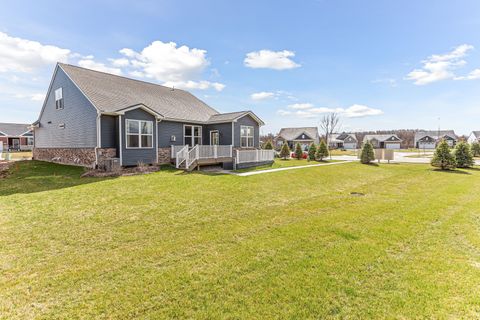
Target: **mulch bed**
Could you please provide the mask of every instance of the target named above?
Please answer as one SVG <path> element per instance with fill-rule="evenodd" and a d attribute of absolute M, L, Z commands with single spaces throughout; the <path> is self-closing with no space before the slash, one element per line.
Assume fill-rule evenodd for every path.
<path fill-rule="evenodd" d="M 6 178 L 9 174 L 9 169 L 13 162 L 1 161 L 0 162 L 0 179 Z"/>

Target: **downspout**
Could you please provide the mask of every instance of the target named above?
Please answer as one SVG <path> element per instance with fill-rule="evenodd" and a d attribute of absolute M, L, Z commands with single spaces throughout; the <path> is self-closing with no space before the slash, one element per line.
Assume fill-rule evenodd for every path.
<path fill-rule="evenodd" d="M 122 116 L 120 115 L 118 115 L 119 125 L 118 129 L 119 135 L 119 147 L 118 145 L 119 150 L 120 162 L 120 166 L 123 166 L 123 161 L 122 152 L 123 148 L 122 135 Z"/>
<path fill-rule="evenodd" d="M 161 121 L 161 119 L 157 119 L 156 124 L 155 132 L 156 146 L 156 161 L 158 165 L 159 159 L 159 157 L 158 152 L 159 154 L 158 145 L 158 129 L 159 131 L 158 125 Z"/>
<path fill-rule="evenodd" d="M 97 127 L 97 145 L 95 148 L 95 167 L 98 168 L 99 161 L 98 160 L 98 149 L 100 149 L 101 145 L 101 113 L 99 112 L 97 112 L 97 117 L 96 121 Z"/>

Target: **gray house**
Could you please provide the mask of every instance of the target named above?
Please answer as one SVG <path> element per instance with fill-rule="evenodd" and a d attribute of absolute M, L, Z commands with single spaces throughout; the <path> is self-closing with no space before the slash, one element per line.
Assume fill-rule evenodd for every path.
<path fill-rule="evenodd" d="M 97 166 L 107 159 L 117 158 L 122 166 L 132 166 L 142 163 L 146 164 L 175 162 L 180 167 L 188 168 L 202 164 L 232 162 L 237 150 L 254 149 L 259 147 L 259 128 L 265 123 L 251 111 L 244 111 L 229 113 L 220 113 L 186 91 L 69 65 L 57 63 L 39 118 L 34 124 L 35 131 L 34 159 L 93 167 Z"/>
<path fill-rule="evenodd" d="M 328 142 L 330 148 L 336 149 L 353 150 L 357 149 L 358 143 L 358 141 L 355 134 L 353 133 L 345 133 L 335 133 L 329 136 Z"/>
<path fill-rule="evenodd" d="M 395 134 L 369 134 L 364 136 L 363 143 L 365 143 L 368 141 L 372 144 L 374 148 L 383 149 L 400 149 L 402 140 Z"/>
<path fill-rule="evenodd" d="M 454 147 L 458 140 L 457 136 L 453 130 L 432 130 L 430 131 L 419 131 L 415 133 L 414 143 L 416 148 L 421 149 L 435 149 L 438 143 L 443 139 L 447 142 L 450 147 Z"/>
<path fill-rule="evenodd" d="M 294 149 L 297 143 L 299 143 L 303 150 L 307 151 L 311 143 L 319 144 L 319 135 L 317 127 L 297 127 L 295 128 L 282 128 L 274 139 L 276 148 L 279 148 L 286 141 L 292 151 Z"/>
<path fill-rule="evenodd" d="M 33 139 L 34 141 L 33 133 L 30 127 L 30 124 L 6 123 L 0 123 L 0 150 L 21 151 L 32 150 L 33 146 Z"/>

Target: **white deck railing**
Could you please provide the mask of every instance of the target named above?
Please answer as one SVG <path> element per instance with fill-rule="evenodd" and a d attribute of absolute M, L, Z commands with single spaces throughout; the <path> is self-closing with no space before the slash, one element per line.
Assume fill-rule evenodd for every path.
<path fill-rule="evenodd" d="M 273 161 L 274 159 L 274 151 L 272 150 L 237 150 L 236 159 L 236 163 L 262 162 L 265 161 Z"/>
<path fill-rule="evenodd" d="M 195 161 L 199 159 L 199 150 L 198 145 L 196 145 L 189 151 L 186 159 L 186 168 L 188 169 L 194 162 Z"/>
<path fill-rule="evenodd" d="M 176 160 L 176 168 L 179 168 L 184 161 L 187 161 L 189 152 L 188 151 L 188 145 L 184 146 L 180 149 L 180 150 L 176 152 L 175 156 Z M 173 152 L 173 147 L 172 150 Z"/>
<path fill-rule="evenodd" d="M 197 145 L 199 152 L 199 159 L 214 159 L 218 158 L 231 157 L 233 156 L 232 147 L 231 145 Z M 176 158 L 177 153 L 185 147 L 184 145 L 177 146 L 171 145 L 171 155 L 172 159 Z"/>

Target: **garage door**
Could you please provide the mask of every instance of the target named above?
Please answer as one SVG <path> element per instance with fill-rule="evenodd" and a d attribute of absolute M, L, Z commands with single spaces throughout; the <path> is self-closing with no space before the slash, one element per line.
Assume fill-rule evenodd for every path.
<path fill-rule="evenodd" d="M 386 145 L 386 149 L 400 149 L 400 143 L 387 143 Z"/>
<path fill-rule="evenodd" d="M 419 149 L 435 149 L 435 143 L 431 142 L 433 143 L 419 143 Z"/>
<path fill-rule="evenodd" d="M 354 143 L 345 143 L 344 145 L 344 149 L 345 149 L 349 150 L 356 149 L 356 144 Z"/>

